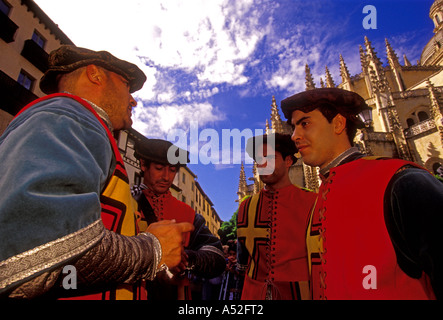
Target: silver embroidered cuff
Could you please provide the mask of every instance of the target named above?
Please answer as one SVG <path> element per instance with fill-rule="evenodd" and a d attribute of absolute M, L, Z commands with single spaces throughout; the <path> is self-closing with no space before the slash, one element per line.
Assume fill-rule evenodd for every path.
<path fill-rule="evenodd" d="M 141 235 L 151 239 L 152 240 L 153 248 L 153 267 L 147 270 L 143 277 L 144 279 L 152 281 L 156 276 L 156 274 L 160 271 L 165 269 L 166 265 L 160 266 L 159 265 L 160 262 L 162 258 L 162 250 L 160 242 L 157 237 L 152 234 L 147 232 L 144 232 L 139 235 Z"/>

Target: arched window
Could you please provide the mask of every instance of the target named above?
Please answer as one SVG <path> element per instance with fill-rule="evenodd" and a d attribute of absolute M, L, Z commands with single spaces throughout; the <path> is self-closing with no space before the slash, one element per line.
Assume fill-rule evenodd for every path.
<path fill-rule="evenodd" d="M 407 124 L 409 128 L 410 127 L 414 125 L 415 123 L 415 122 L 412 118 L 408 118 L 407 120 Z"/>
<path fill-rule="evenodd" d="M 420 111 L 417 116 L 418 116 L 420 122 L 425 121 L 425 120 L 429 119 L 429 118 L 428 114 L 424 111 Z"/>
<path fill-rule="evenodd" d="M 441 171 L 443 170 L 439 168 L 442 168 L 442 165 L 441 164 L 437 162 L 438 163 L 434 163 L 432 166 L 432 167 L 434 174 L 440 174 L 440 170 Z"/>

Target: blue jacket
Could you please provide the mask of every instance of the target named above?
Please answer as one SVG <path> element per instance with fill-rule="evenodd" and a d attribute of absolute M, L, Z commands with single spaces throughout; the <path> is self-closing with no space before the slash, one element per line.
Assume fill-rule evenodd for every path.
<path fill-rule="evenodd" d="M 58 96 L 40 101 L 14 118 L 0 139 L 0 293 L 11 284 L 11 263 L 16 259 L 24 259 L 31 267 L 22 271 L 15 280 L 24 280 L 44 271 L 49 270 L 83 252 L 100 240 L 102 226 L 101 217 L 100 194 L 113 172 L 115 165 L 112 149 L 105 129 L 95 116 L 78 102 L 70 98 Z M 84 242 L 85 236 L 90 237 L 89 242 Z"/>

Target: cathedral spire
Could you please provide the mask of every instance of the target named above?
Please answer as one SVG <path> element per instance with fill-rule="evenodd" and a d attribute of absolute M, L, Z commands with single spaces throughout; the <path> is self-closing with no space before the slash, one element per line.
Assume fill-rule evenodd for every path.
<path fill-rule="evenodd" d="M 406 89 L 403 81 L 402 72 L 402 68 L 400 64 L 397 56 L 395 52 L 392 48 L 386 37 L 385 42 L 386 44 L 387 58 L 397 84 L 398 90 L 399 91 L 403 91 Z"/>
<path fill-rule="evenodd" d="M 246 194 L 247 190 L 247 188 L 246 177 L 244 167 L 243 160 L 241 163 L 241 167 L 240 174 L 238 191 L 237 193 L 240 201 Z"/>
<path fill-rule="evenodd" d="M 370 78 L 374 92 L 385 92 L 389 90 L 388 83 L 383 66 L 374 49 L 371 43 L 365 35 L 366 58 L 366 62 L 369 69 Z"/>
<path fill-rule="evenodd" d="M 363 73 L 367 73 L 367 59 L 366 54 L 362 46 L 360 45 L 359 44 L 360 60 Z"/>
<path fill-rule="evenodd" d="M 305 78 L 306 90 L 310 90 L 315 89 L 315 85 L 313 79 L 310 68 L 308 64 L 306 64 L 305 69 L 305 74 L 306 74 Z"/>
<path fill-rule="evenodd" d="M 396 128 L 396 135 L 398 135 L 399 143 L 396 145 L 404 145 L 404 135 L 400 129 L 402 124 L 398 121 L 398 117 L 392 93 L 386 74 L 385 70 L 372 45 L 365 35 L 365 49 L 366 47 L 364 74 L 367 87 L 370 94 L 374 99 L 376 107 L 376 111 L 381 115 L 383 121 L 381 123 L 382 127 L 382 131 L 391 132 Z M 397 83 L 402 83 L 400 76 L 398 76 Z M 404 152 L 399 152 L 400 156 Z M 393 69 L 395 74 L 395 69 Z"/>
<path fill-rule="evenodd" d="M 350 74 L 346 64 L 343 58 L 342 54 L 340 54 L 340 73 L 342 80 L 342 82 L 349 82 L 350 80 Z"/>
<path fill-rule="evenodd" d="M 404 65 L 407 67 L 412 66 L 405 53 L 403 56 L 404 61 Z"/>
<path fill-rule="evenodd" d="M 380 61 L 377 56 L 377 54 L 372 46 L 372 44 L 369 40 L 367 36 L 364 37 L 364 42 L 366 50 L 366 54 L 370 57 L 368 58 L 374 59 L 378 61 Z"/>
<path fill-rule="evenodd" d="M 400 64 L 397 56 L 395 52 L 391 46 L 387 38 L 385 38 L 386 49 L 388 61 L 392 69 L 396 68 L 400 68 Z"/>
<path fill-rule="evenodd" d="M 275 133 L 282 133 L 283 130 L 282 125 L 282 121 L 278 111 L 278 108 L 276 103 L 275 96 L 272 96 L 271 113 L 271 131 Z"/>
<path fill-rule="evenodd" d="M 437 112 L 437 113 L 441 113 L 443 111 L 442 106 L 443 108 L 443 103 L 436 91 L 435 88 L 435 87 L 432 82 L 428 79 L 429 80 L 426 80 L 427 87 L 429 91 L 429 97 L 431 101 L 431 111 L 433 115 Z"/>
<path fill-rule="evenodd" d="M 330 88 L 334 88 L 335 86 L 335 84 L 331 75 L 327 66 L 326 65 L 325 70 L 326 76 L 325 74 L 326 80 L 326 87 Z"/>
<path fill-rule="evenodd" d="M 372 44 L 367 37 L 366 35 L 364 38 L 365 42 L 366 52 L 366 62 L 370 65 L 371 65 L 374 71 L 375 71 L 375 75 L 378 79 L 376 80 L 380 80 L 380 77 L 382 73 L 384 74 L 383 66 L 380 59 L 378 58 L 377 53 L 373 47 Z"/>
<path fill-rule="evenodd" d="M 340 73 L 342 80 L 342 88 L 346 90 L 353 91 L 354 89 L 354 85 L 351 79 L 350 73 L 344 60 L 342 55 L 340 53 Z"/>

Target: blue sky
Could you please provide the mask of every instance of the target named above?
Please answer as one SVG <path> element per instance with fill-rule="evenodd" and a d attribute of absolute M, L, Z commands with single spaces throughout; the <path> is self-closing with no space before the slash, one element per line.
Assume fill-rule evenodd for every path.
<path fill-rule="evenodd" d="M 402 63 L 404 53 L 414 66 L 419 58 L 423 48 L 432 36 L 433 25 L 428 12 L 434 0 L 276 0 L 148 0 L 105 1 L 93 0 L 34 0 L 76 45 L 96 50 L 107 50 L 119 57 L 137 64 L 146 74 L 148 79 L 143 88 L 134 95 L 139 103 L 133 114 L 134 128 L 149 138 L 167 138 L 174 128 L 180 129 L 188 138 L 187 148 L 191 150 L 190 131 L 191 123 L 198 124 L 198 132 L 208 129 L 219 134 L 219 144 L 222 149 L 222 130 L 264 130 L 266 119 L 270 119 L 270 106 L 274 95 L 279 106 L 282 99 L 305 89 L 305 64 L 309 65 L 318 88 L 327 66 L 337 86 L 341 81 L 339 70 L 339 54 L 343 57 L 352 76 L 361 72 L 359 45 L 363 45 L 367 35 L 382 62 L 386 66 L 385 37 L 390 43 Z M 238 207 L 236 194 L 239 180 L 240 164 L 233 161 L 229 163 L 189 164 L 190 169 L 198 176 L 198 181 L 212 201 L 222 220 L 228 220 Z M 363 20 L 369 15 L 362 10 L 367 4 L 376 8 L 376 29 L 364 29 Z M 199 151 L 207 142 L 201 141 L 191 149 Z M 248 164 L 245 168 L 247 177 L 252 176 L 252 165 Z"/>

